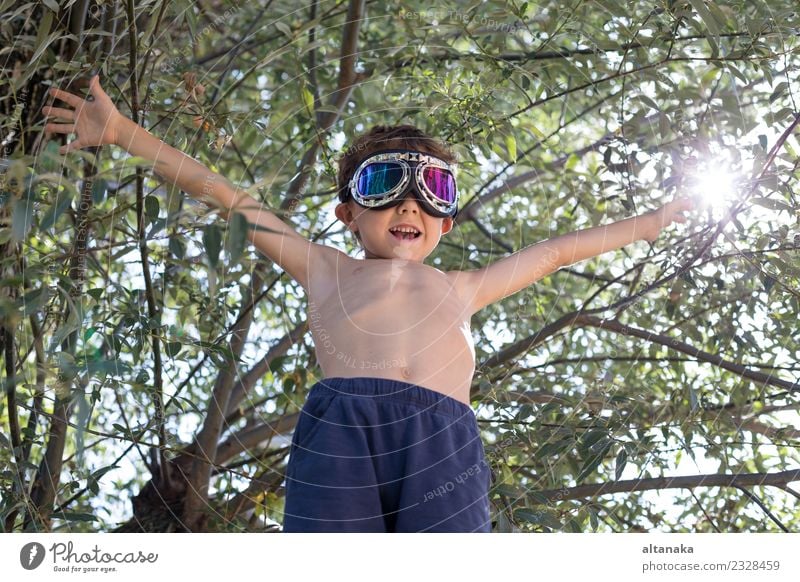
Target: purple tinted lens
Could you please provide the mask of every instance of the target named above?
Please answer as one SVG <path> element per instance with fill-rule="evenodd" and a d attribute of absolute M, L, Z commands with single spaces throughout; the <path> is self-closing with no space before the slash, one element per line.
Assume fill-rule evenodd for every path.
<path fill-rule="evenodd" d="M 362 170 L 358 182 L 358 191 L 363 197 L 380 196 L 393 189 L 402 180 L 403 174 L 403 169 L 400 164 L 389 162 L 376 162 L 368 165 Z"/>
<path fill-rule="evenodd" d="M 423 170 L 423 179 L 428 189 L 441 201 L 449 204 L 455 202 L 456 190 L 456 184 L 453 175 L 447 170 L 437 167 L 428 167 Z"/>

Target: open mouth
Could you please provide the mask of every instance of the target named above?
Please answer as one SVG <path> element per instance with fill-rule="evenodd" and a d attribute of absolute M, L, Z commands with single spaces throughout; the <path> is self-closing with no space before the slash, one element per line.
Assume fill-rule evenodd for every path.
<path fill-rule="evenodd" d="M 422 233 L 414 229 L 404 228 L 399 229 L 393 228 L 388 231 L 396 238 L 401 241 L 412 241 L 420 237 Z"/>

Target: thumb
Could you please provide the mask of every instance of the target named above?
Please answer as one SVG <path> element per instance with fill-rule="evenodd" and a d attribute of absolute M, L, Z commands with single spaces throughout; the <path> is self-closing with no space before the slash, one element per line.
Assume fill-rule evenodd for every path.
<path fill-rule="evenodd" d="M 98 73 L 90 79 L 89 88 L 91 95 L 96 99 L 100 98 L 103 94 L 103 91 L 100 85 L 100 74 Z"/>
<path fill-rule="evenodd" d="M 78 141 L 77 139 L 64 145 L 59 148 L 59 153 L 63 155 L 76 149 L 79 149 L 78 145 Z"/>

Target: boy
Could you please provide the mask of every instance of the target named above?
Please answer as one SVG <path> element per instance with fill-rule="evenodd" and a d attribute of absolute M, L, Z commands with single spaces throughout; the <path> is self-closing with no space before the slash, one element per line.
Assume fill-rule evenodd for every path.
<path fill-rule="evenodd" d="M 168 146 L 119 113 L 94 76 L 90 83 L 91 101 L 54 88 L 50 93 L 75 109 L 44 107 L 44 114 L 65 118 L 70 124 L 47 124 L 47 133 L 77 133 L 77 139 L 60 149 L 61 153 L 92 145 L 117 144 L 132 154 L 153 160 L 155 172 L 195 197 L 209 196 L 229 217 L 232 209 L 243 213 L 250 223 L 270 230 L 253 229 L 248 236 L 258 249 L 302 285 L 308 294 L 310 327 L 324 378 L 312 386 L 293 435 L 287 469 L 284 531 L 369 532 L 490 532 L 489 497 L 490 474 L 468 393 L 476 363 L 469 320 L 476 311 L 520 290 L 561 267 L 613 250 L 640 239 L 655 240 L 661 229 L 673 222 L 686 222 L 680 211 L 692 208 L 689 198 L 678 199 L 655 211 L 607 225 L 558 236 L 526 248 L 478 270 L 443 272 L 422 263 L 452 226 L 459 199 L 454 156 L 447 147 L 411 126 L 377 127 L 359 139 L 341 157 L 338 177 L 340 202 L 334 212 L 360 239 L 366 258 L 358 261 L 336 249 L 308 241 L 251 197 L 188 156 Z"/>

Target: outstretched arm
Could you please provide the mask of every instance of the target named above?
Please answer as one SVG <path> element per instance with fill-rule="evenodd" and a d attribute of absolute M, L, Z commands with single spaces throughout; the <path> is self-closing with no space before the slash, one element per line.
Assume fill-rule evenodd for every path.
<path fill-rule="evenodd" d="M 100 86 L 98 74 L 91 79 L 89 87 L 93 100 L 86 100 L 63 90 L 51 88 L 51 95 L 75 108 L 44 107 L 43 111 L 47 116 L 60 118 L 70 122 L 59 124 L 50 123 L 44 128 L 47 133 L 76 133 L 77 139 L 60 148 L 59 152 L 65 154 L 70 151 L 95 145 L 114 144 L 122 147 L 132 154 L 154 162 L 154 171 L 193 197 L 220 207 L 223 216 L 228 220 L 234 211 L 242 213 L 250 224 L 256 227 L 249 230 L 248 237 L 260 252 L 276 263 L 307 289 L 310 270 L 333 264 L 331 255 L 340 251 L 307 240 L 246 192 L 239 190 L 226 179 L 184 153 L 168 145 L 137 124 L 120 114 L 109 97 Z"/>
<path fill-rule="evenodd" d="M 555 237 L 527 247 L 478 270 L 449 272 L 460 295 L 470 306 L 473 313 L 526 287 L 560 268 L 619 248 L 638 240 L 655 241 L 661 230 L 673 222 L 685 223 L 686 219 L 680 212 L 695 207 L 690 198 L 679 198 L 656 210 L 610 224 L 577 231 Z"/>

